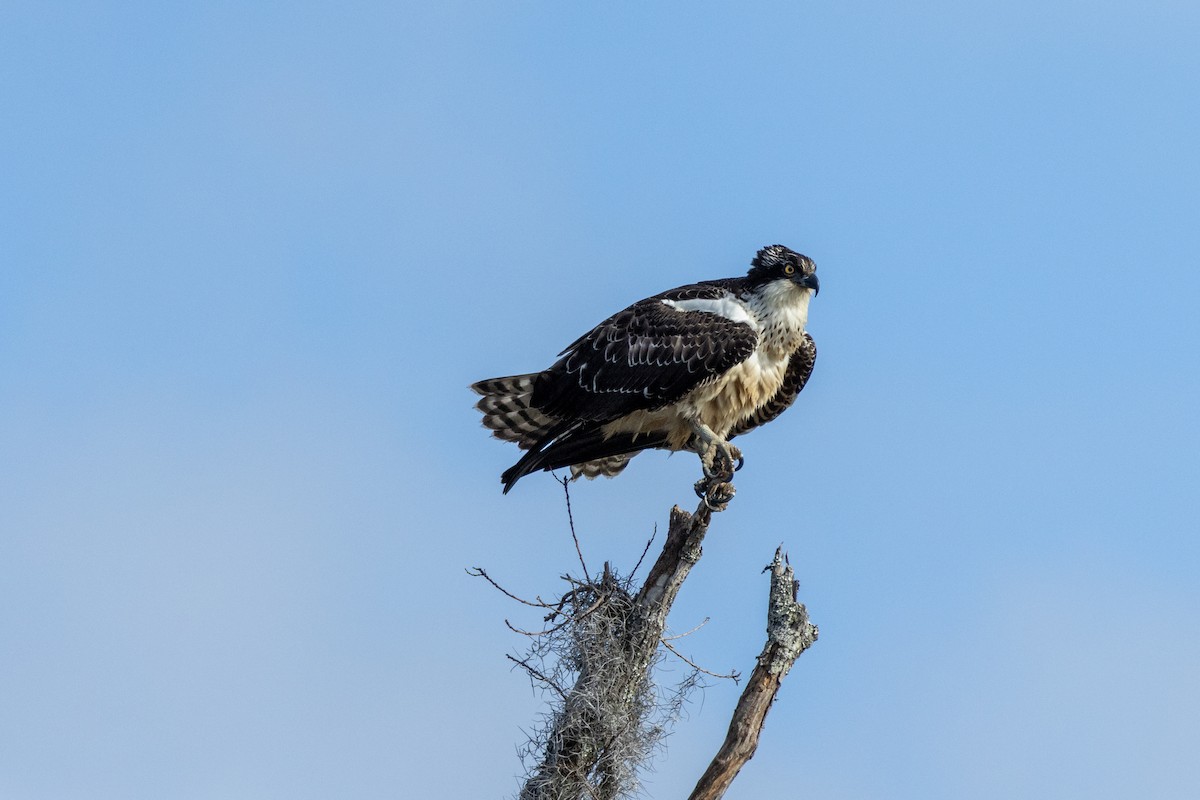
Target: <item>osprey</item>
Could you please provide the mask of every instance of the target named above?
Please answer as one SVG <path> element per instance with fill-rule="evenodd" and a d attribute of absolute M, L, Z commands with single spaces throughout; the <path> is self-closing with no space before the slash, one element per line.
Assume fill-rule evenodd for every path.
<path fill-rule="evenodd" d="M 817 351 L 806 328 L 810 300 L 820 289 L 812 260 L 783 246 L 773 244 L 758 251 L 746 277 L 709 280 L 672 289 L 640 301 L 606 319 L 563 350 L 557 363 L 542 372 L 484 380 L 473 384 L 484 424 L 498 438 L 513 442 L 528 452 L 501 476 L 505 494 L 523 475 L 569 466 L 572 478 L 618 475 L 633 456 L 645 449 L 690 450 L 701 456 L 705 477 L 696 487 L 701 496 L 716 482 L 729 480 L 743 457 L 729 440 L 774 419 L 791 405 L 811 375 Z"/>

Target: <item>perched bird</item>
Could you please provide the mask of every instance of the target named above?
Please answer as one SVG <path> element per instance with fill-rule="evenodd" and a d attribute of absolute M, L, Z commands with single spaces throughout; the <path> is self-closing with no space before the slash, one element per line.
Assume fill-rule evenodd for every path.
<path fill-rule="evenodd" d="M 482 397 L 476 404 L 493 435 L 529 451 L 501 477 L 506 494 L 520 478 L 533 472 L 568 467 L 573 477 L 615 476 L 635 454 L 645 449 L 690 450 L 701 456 L 705 477 L 696 487 L 701 495 L 717 481 L 729 481 L 742 453 L 728 441 L 775 418 L 792 404 L 810 376 L 817 352 L 812 337 L 805 331 L 810 301 L 819 290 L 814 261 L 779 244 L 759 249 L 745 277 L 704 281 L 666 291 L 638 302 L 608 318 L 563 350 L 557 363 L 542 372 L 479 381 L 470 387 Z"/>

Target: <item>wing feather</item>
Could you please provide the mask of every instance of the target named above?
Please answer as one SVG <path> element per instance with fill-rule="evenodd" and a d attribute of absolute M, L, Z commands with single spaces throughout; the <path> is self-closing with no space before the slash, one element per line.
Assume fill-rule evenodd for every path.
<path fill-rule="evenodd" d="M 681 287 L 641 301 L 608 318 L 563 351 L 558 362 L 536 378 L 532 400 L 533 405 L 547 415 L 602 423 L 638 410 L 654 410 L 678 401 L 693 389 L 747 358 L 758 344 L 758 332 L 749 324 L 704 310 L 682 310 L 664 301 L 729 298 L 732 287 L 723 281 Z"/>

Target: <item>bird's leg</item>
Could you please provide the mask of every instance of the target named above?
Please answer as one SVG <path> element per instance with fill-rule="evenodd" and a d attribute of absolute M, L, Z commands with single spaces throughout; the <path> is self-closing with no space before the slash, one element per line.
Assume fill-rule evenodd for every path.
<path fill-rule="evenodd" d="M 738 471 L 744 466 L 745 460 L 743 455 L 739 448 L 722 439 L 720 446 L 723 454 L 724 462 L 727 465 L 729 478 L 732 479 L 734 472 Z"/>
<path fill-rule="evenodd" d="M 709 505 L 711 510 L 722 510 L 732 496 L 733 487 L 730 483 L 736 470 L 741 468 L 744 460 L 740 450 L 718 435 L 706 425 L 698 421 L 693 421 L 692 448 L 700 457 L 705 477 L 695 484 L 696 493 L 708 503 L 714 495 L 719 495 L 721 499 L 717 499 L 718 506 Z"/>
<path fill-rule="evenodd" d="M 744 458 L 739 448 L 731 444 L 706 425 L 698 421 L 693 423 L 692 449 L 700 456 L 704 473 L 707 478 L 719 478 L 726 481 L 732 478 L 734 472 L 744 464 Z"/>

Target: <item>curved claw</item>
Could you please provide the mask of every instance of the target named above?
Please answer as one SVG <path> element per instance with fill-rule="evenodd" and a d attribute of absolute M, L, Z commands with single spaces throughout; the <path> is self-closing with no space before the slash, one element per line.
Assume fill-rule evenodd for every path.
<path fill-rule="evenodd" d="M 704 504 L 710 512 L 719 512 L 725 510 L 733 498 L 736 491 L 732 484 L 724 482 L 718 482 L 709 487 L 709 490 L 703 498 Z"/>
<path fill-rule="evenodd" d="M 737 458 L 737 463 L 734 468 L 734 472 L 739 471 L 743 468 L 745 461 L 745 457 L 739 454 Z"/>

